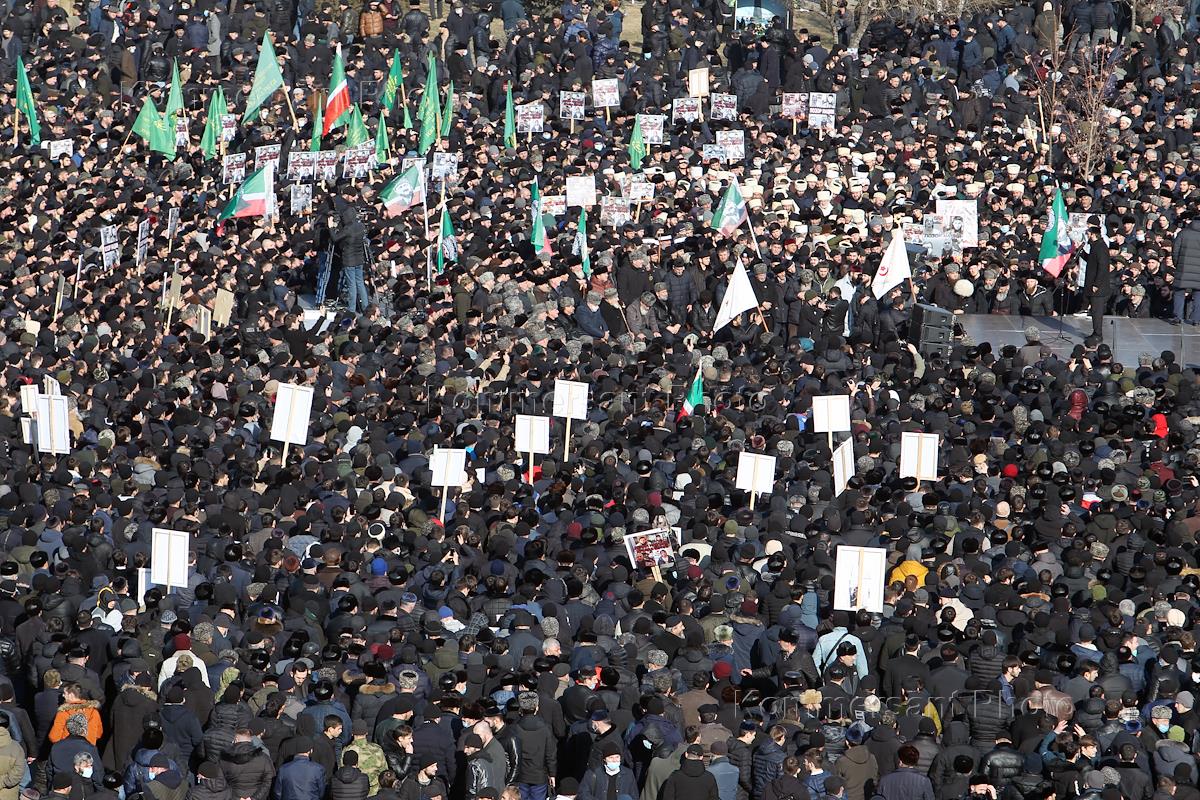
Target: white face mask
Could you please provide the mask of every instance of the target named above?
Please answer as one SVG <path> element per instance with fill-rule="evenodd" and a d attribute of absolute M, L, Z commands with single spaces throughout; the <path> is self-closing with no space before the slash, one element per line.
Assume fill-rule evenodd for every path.
<path fill-rule="evenodd" d="M 93 767 L 86 767 L 81 770 L 81 776 L 85 778 L 90 778 L 93 773 Z"/>
<path fill-rule="evenodd" d="M 620 763 L 612 763 L 606 761 L 604 765 L 605 771 L 610 775 L 615 775 L 619 773 L 621 765 Z"/>

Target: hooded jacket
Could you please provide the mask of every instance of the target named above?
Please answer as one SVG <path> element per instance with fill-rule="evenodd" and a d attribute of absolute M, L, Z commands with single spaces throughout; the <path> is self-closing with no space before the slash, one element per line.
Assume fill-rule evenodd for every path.
<path fill-rule="evenodd" d="M 716 778 L 705 770 L 703 760 L 687 758 L 682 760 L 680 768 L 667 778 L 660 790 L 660 800 L 719 800 Z"/>

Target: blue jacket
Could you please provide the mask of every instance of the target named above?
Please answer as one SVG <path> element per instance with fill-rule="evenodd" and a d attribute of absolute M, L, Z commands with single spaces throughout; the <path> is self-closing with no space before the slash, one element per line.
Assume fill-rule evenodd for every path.
<path fill-rule="evenodd" d="M 736 800 L 738 789 L 740 772 L 738 768 L 731 763 L 727 757 L 716 757 L 707 765 L 706 770 L 713 775 L 716 781 L 720 800 Z"/>
<path fill-rule="evenodd" d="M 912 769 L 902 768 L 880 778 L 876 794 L 887 800 L 934 800 L 935 795 L 929 778 Z"/>
<path fill-rule="evenodd" d="M 275 800 L 322 800 L 326 786 L 326 776 L 323 768 L 310 760 L 307 756 L 301 755 L 296 757 L 281 768 L 276 778 L 274 796 Z"/>

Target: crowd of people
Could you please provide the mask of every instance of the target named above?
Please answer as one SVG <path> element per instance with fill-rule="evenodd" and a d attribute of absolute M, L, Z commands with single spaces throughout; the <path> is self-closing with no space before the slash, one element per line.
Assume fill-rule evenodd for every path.
<path fill-rule="evenodd" d="M 896 6 L 872 16 L 838 3 L 823 27 L 735 27 L 728 3 L 569 1 L 559 8 L 347 1 L 15 0 L 1 6 L 0 348 L 4 361 L 0 448 L 0 800 L 1028 800 L 1198 799 L 1200 379 L 1169 350 L 1122 365 L 1099 335 L 1058 358 L 1030 330 L 1025 347 L 959 340 L 937 356 L 906 340 L 914 302 L 957 313 L 1042 317 L 1084 312 L 1200 322 L 1200 199 L 1195 177 L 1198 35 L 1193 7 L 1072 0 L 1006 5 L 967 0 L 956 18 Z M 290 214 L 288 156 L 311 148 L 338 52 L 361 117 L 388 125 L 392 156 L 365 177 L 314 184 L 312 214 Z M 276 217 L 217 219 L 235 189 L 200 139 L 211 94 L 220 87 L 239 123 L 227 153 L 280 144 Z M 601 197 L 621 195 L 635 174 L 654 188 L 624 219 L 549 213 L 533 197 L 562 195 L 567 177 L 594 175 Z M 883 548 L 882 609 L 834 609 L 839 546 Z M 379 195 L 421 150 L 459 154 L 458 174 L 426 185 L 426 203 L 389 216 Z M 187 140 L 174 158 L 150 151 L 133 126 L 146 101 L 167 105 L 174 64 L 181 72 Z M 515 414 L 550 414 L 559 378 L 589 384 L 586 419 L 552 419 L 549 455 L 517 452 Z M 69 452 L 52 454 L 29 443 L 25 386 L 68 398 Z M 1060 277 L 1043 271 L 1040 248 L 1058 190 L 1084 230 Z M 675 120 L 671 111 L 697 68 L 708 68 L 711 92 L 736 96 L 734 119 Z M 282 383 L 314 388 L 304 445 L 271 439 L 273 405 Z M 155 528 L 187 532 L 187 585 L 152 585 Z M 242 119 L 265 32 L 273 39 L 287 89 Z M 900 477 L 902 433 L 938 434 L 937 479 Z M 590 90 L 595 79 L 618 79 L 620 105 L 562 119 L 559 93 Z M 871 285 L 890 241 L 904 234 L 914 278 L 877 298 Z M 782 115 L 783 93 L 835 94 L 833 125 Z M 741 452 L 776 456 L 772 490 L 753 498 L 736 480 Z M 737 265 L 747 268 L 758 307 L 715 325 Z M 813 399 L 850 395 L 849 431 L 815 432 Z M 935 219 L 937 200 L 975 201 L 977 243 Z M 438 447 L 467 451 L 462 485 L 436 487 L 429 460 Z M 508 93 L 521 105 L 543 103 L 544 132 L 507 135 Z M 713 229 L 719 203 L 736 181 L 749 218 L 728 237 Z M 634 560 L 627 535 L 669 529 L 666 563 Z M 664 141 L 633 153 L 634 114 L 666 114 Z M 848 485 L 834 485 L 830 447 L 850 438 L 854 457 Z M 424 147 L 418 108 L 437 90 L 438 141 Z M 329 284 L 330 309 L 311 309 L 329 255 L 347 280 Z M 33 145 L 30 106 L 17 110 L 19 66 L 27 71 L 42 146 Z M 744 156 L 705 150 L 728 130 L 744 131 Z M 400 103 L 383 105 L 394 53 L 404 68 Z M 344 127 L 322 138 L 325 151 L 344 145 Z M 219 294 L 234 299 L 228 318 L 213 313 Z"/>

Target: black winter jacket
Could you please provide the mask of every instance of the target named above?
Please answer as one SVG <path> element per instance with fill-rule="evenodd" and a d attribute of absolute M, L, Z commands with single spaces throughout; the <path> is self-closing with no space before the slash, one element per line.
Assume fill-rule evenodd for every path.
<path fill-rule="evenodd" d="M 539 716 L 523 716 L 516 726 L 516 737 L 520 747 L 520 755 L 517 773 L 517 782 L 538 785 L 545 784 L 557 771 L 557 744 L 549 727 Z"/>

